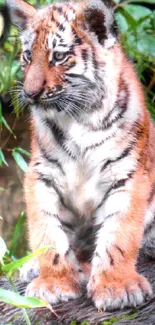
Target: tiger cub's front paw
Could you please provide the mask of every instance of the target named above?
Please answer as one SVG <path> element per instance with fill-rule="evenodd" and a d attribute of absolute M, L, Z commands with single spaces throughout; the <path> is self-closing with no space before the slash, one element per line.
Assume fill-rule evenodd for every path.
<path fill-rule="evenodd" d="M 32 281 L 28 286 L 26 290 L 26 295 L 30 297 L 36 297 L 42 299 L 46 301 L 50 304 L 55 304 L 64 301 L 68 301 L 71 299 L 75 299 L 81 296 L 81 291 L 80 282 L 78 281 L 78 277 L 76 278 L 69 274 L 61 275 L 57 274 L 59 275 L 54 274 L 44 278 L 40 276 Z"/>
<path fill-rule="evenodd" d="M 125 307 L 135 307 L 142 304 L 152 296 L 152 290 L 150 285 L 144 277 L 140 275 L 133 271 L 133 274 L 128 274 L 126 275 L 122 273 L 122 276 L 119 272 L 119 275 L 115 274 L 115 273 L 107 275 L 102 274 L 91 277 L 88 284 L 88 296 L 92 298 L 96 307 L 105 311 L 110 311 L 118 309 L 121 309 Z"/>
<path fill-rule="evenodd" d="M 23 265 L 23 266 L 20 270 L 20 280 L 23 282 L 29 283 L 30 282 L 35 278 L 38 277 L 40 272 L 39 263 L 38 259 L 36 257 L 32 259 Z"/>

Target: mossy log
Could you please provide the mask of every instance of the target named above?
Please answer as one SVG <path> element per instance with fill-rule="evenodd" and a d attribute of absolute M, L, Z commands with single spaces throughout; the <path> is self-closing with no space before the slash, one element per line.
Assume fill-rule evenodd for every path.
<path fill-rule="evenodd" d="M 53 306 L 54 312 L 58 315 L 52 314 L 50 310 L 44 308 L 27 310 L 31 321 L 31 325 L 68 325 L 75 321 L 77 325 L 84 321 L 90 325 L 96 325 L 100 324 L 105 325 L 109 325 L 113 324 L 120 325 L 155 325 L 155 262 L 145 264 L 139 267 L 139 271 L 146 276 L 151 283 L 153 287 L 154 294 L 151 300 L 147 302 L 137 309 L 128 309 L 120 311 L 108 312 L 99 312 L 93 305 L 91 301 L 84 296 L 82 298 L 72 301 Z M 21 310 L 1 302 L 0 303 L 0 325 L 6 325 L 10 324 L 17 325 L 26 325 L 25 321 L 23 318 L 23 314 Z M 26 285 L 22 283 L 19 280 L 14 282 L 19 293 L 23 295 L 25 290 Z M 0 288 L 11 289 L 10 285 L 7 279 L 0 279 Z"/>

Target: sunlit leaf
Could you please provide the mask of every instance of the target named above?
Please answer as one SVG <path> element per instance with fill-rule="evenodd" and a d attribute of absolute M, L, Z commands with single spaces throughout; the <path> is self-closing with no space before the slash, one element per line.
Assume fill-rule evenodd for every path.
<path fill-rule="evenodd" d="M 54 247 L 52 246 L 46 246 L 48 247 L 41 248 L 36 251 L 37 252 L 32 253 L 27 256 L 15 261 L 3 266 L 2 268 L 2 272 L 3 271 L 7 273 L 11 273 L 10 274 L 16 270 L 22 267 L 23 265 L 24 264 L 34 257 L 35 257 L 43 253 L 48 249 L 54 249 Z"/>
<path fill-rule="evenodd" d="M 25 215 L 24 212 L 22 212 L 19 217 L 14 230 L 11 243 L 10 248 L 10 255 L 15 255 L 15 251 L 18 244 L 18 240 L 20 236 L 22 229 L 23 224 L 25 219 Z"/>
<path fill-rule="evenodd" d="M 17 307 L 24 308 L 36 308 L 47 307 L 48 305 L 48 303 L 42 300 L 36 298 L 32 298 L 19 295 L 19 294 L 8 290 L 2 289 L 0 289 L 0 301 L 2 301 L 6 303 L 10 304 Z"/>
<path fill-rule="evenodd" d="M 8 165 L 8 164 L 3 153 L 2 149 L 0 147 L 0 166 L 2 166 L 3 162 L 7 167 Z"/>
<path fill-rule="evenodd" d="M 128 3 L 132 2 L 131 3 L 133 2 L 140 3 L 144 4 L 142 3 L 147 3 L 150 4 L 148 3 L 153 4 L 155 3 L 155 0 L 135 0 L 137 1 L 133 0 L 128 0 Z"/>
<path fill-rule="evenodd" d="M 150 13 L 151 15 L 151 10 L 143 6 L 139 5 L 135 5 L 129 4 L 131 5 L 127 5 L 122 8 L 132 16 L 134 20 L 138 20 L 137 21 L 143 17 L 148 16 Z M 135 26 L 136 28 L 136 25 Z"/>
<path fill-rule="evenodd" d="M 4 125 L 14 137 L 16 140 L 16 136 L 12 130 L 4 117 L 2 115 L 1 121 L 3 125 L 4 123 Z"/>
<path fill-rule="evenodd" d="M 26 172 L 28 166 L 26 162 L 22 156 L 18 151 L 14 150 L 13 151 L 12 153 L 13 157 L 20 168 L 25 172 Z"/>
<path fill-rule="evenodd" d="M 20 147 L 16 147 L 18 148 L 15 148 L 15 150 L 29 157 L 31 156 L 29 152 L 26 150 Z"/>

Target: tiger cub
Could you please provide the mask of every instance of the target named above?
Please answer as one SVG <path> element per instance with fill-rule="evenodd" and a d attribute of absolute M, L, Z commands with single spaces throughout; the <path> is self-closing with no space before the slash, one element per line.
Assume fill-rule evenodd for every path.
<path fill-rule="evenodd" d="M 155 147 L 154 142 L 155 130 L 146 107 L 142 90 L 133 68 L 122 51 L 112 9 L 107 3 L 100 0 L 92 0 L 80 3 L 56 3 L 37 9 L 22 0 L 7 0 L 12 22 L 21 30 L 22 53 L 21 63 L 24 74 L 24 83 L 19 95 L 23 101 L 30 105 L 32 157 L 25 179 L 25 193 L 27 208 L 30 248 L 34 251 L 48 245 L 54 246 L 55 250 L 49 249 L 38 258 L 38 265 L 27 269 L 23 279 L 37 277 L 27 286 L 26 295 L 40 297 L 52 304 L 80 297 L 84 285 L 96 307 L 107 310 L 140 305 L 152 295 L 151 286 L 143 276 L 137 273 L 136 260 L 141 247 L 146 254 L 155 254 L 152 249 L 155 245 L 154 227 L 155 197 Z"/>

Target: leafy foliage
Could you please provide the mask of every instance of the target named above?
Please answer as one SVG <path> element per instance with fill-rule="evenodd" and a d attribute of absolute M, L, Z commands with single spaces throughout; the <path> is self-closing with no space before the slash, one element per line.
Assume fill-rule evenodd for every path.
<path fill-rule="evenodd" d="M 16 288 L 13 281 L 13 275 L 15 271 L 20 270 L 24 263 L 28 262 L 31 259 L 43 253 L 48 249 L 54 249 L 54 247 L 50 246 L 38 249 L 36 252 L 27 255 L 27 256 L 17 260 L 14 255 L 15 250 L 22 227 L 24 218 L 24 214 L 22 213 L 19 218 L 15 228 L 11 245 L 10 249 L 9 251 L 2 237 L 0 237 L 0 273 L 6 276 L 9 280 L 12 287 L 13 291 L 11 291 L 0 288 L 0 301 L 10 304 L 19 308 L 22 308 L 24 317 L 27 325 L 31 325 L 31 323 L 27 314 L 25 308 L 34 308 L 47 307 L 51 309 L 47 302 L 36 298 L 26 297 L 20 296 L 16 289 Z"/>
<path fill-rule="evenodd" d="M 124 49 L 135 65 L 138 75 L 144 87 L 144 90 L 146 94 L 146 98 L 147 106 L 151 113 L 154 120 L 155 118 L 155 93 L 154 95 L 155 87 L 155 10 L 151 10 L 150 8 L 143 6 L 143 2 L 150 4 L 155 4 L 155 0 L 145 0 L 147 1 L 140 0 L 136 1 L 137 5 L 133 4 L 134 0 L 124 1 L 126 2 L 119 1 L 115 8 L 116 15 L 116 19 L 120 28 L 121 34 L 121 42 Z"/>

